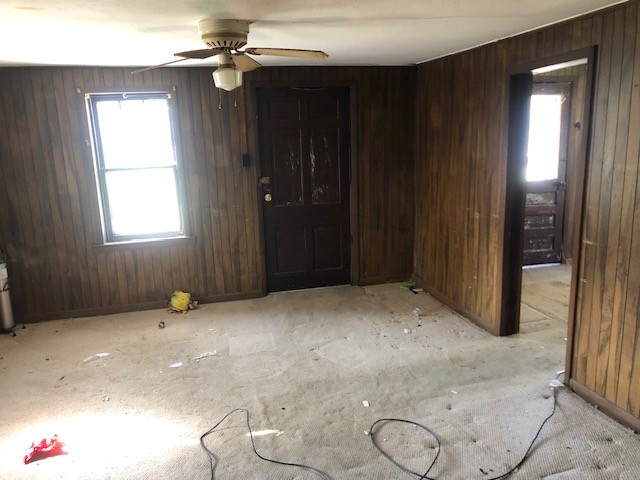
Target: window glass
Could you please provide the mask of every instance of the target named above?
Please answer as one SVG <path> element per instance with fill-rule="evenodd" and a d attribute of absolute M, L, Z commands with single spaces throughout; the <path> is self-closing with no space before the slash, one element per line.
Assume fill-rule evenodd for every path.
<path fill-rule="evenodd" d="M 561 121 L 561 114 L 563 95 L 558 95 L 543 94 L 531 96 L 528 150 L 528 159 L 526 173 L 526 181 L 554 180 L 558 178 L 559 156 Z"/>
<path fill-rule="evenodd" d="M 148 100 L 102 100 L 96 102 L 98 124 L 102 147 L 102 160 L 104 168 L 134 168 L 167 165 L 171 165 L 175 163 L 168 106 L 166 99 L 150 99 Z"/>
<path fill-rule="evenodd" d="M 106 172 L 105 176 L 111 219 L 112 230 L 115 235 L 131 235 L 137 233 L 147 235 L 156 233 L 175 232 L 180 231 L 180 218 L 175 177 L 173 169 L 165 168 L 149 170 L 123 170 Z"/>
<path fill-rule="evenodd" d="M 93 129 L 95 150 L 95 160 L 102 211 L 105 241 L 113 241 L 180 236 L 184 234 L 183 221 L 183 207 L 180 202 L 179 175 L 172 124 L 169 93 L 130 94 L 121 93 L 117 94 L 95 94 L 87 96 Z"/>

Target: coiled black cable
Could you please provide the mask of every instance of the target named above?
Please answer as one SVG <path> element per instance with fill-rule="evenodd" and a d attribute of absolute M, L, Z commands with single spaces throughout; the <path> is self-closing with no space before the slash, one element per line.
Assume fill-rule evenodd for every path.
<path fill-rule="evenodd" d="M 427 476 L 437 461 L 441 448 L 441 444 L 437 435 L 427 427 L 417 422 L 403 419 L 391 418 L 383 418 L 374 422 L 369 430 L 369 434 L 372 442 L 376 449 L 396 466 L 404 472 L 421 480 L 437 480 L 433 477 Z M 421 428 L 429 433 L 435 438 L 437 446 L 436 454 L 433 460 L 423 475 L 412 470 L 396 461 L 379 446 L 376 441 L 374 429 L 379 423 L 398 422 L 407 423 Z M 551 417 L 555 414 L 557 406 L 557 388 L 553 388 L 553 407 L 551 413 L 544 419 L 537 432 L 520 461 L 512 468 L 504 474 L 494 477 L 482 479 L 485 480 L 500 480 L 506 478 L 518 469 L 525 461 L 545 425 Z M 556 378 L 557 378 L 564 372 L 560 372 Z"/>
<path fill-rule="evenodd" d="M 230 416 L 234 413 L 240 411 L 245 413 L 246 419 L 246 423 L 251 441 L 252 448 L 256 456 L 263 460 L 276 464 L 287 466 L 297 467 L 305 469 L 315 473 L 324 480 L 332 480 L 324 472 L 314 467 L 307 465 L 296 463 L 284 462 L 267 458 L 258 453 L 255 446 L 254 440 L 249 418 L 250 416 L 249 410 L 244 408 L 237 408 L 226 414 L 218 423 L 217 423 L 200 437 L 200 442 L 201 446 L 206 453 L 209 459 L 211 480 L 214 480 L 214 471 L 215 457 L 204 442 L 205 438 L 213 432 Z"/>
<path fill-rule="evenodd" d="M 436 433 L 426 426 L 410 420 L 395 418 L 384 418 L 374 421 L 369 430 L 369 435 L 374 446 L 381 454 L 402 471 L 421 480 L 437 480 L 427 475 L 433 468 L 441 452 L 441 442 Z M 380 447 L 376 441 L 375 429 L 380 423 L 399 422 L 416 426 L 424 430 L 435 438 L 437 446 L 436 453 L 425 473 L 421 474 L 399 463 Z M 236 412 L 240 411 L 245 413 L 247 426 L 253 451 L 261 459 L 275 464 L 302 468 L 311 471 L 324 480 L 331 480 L 329 476 L 317 468 L 307 465 L 296 463 L 284 462 L 267 458 L 257 452 L 250 423 L 250 414 L 247 408 L 236 408 L 227 414 L 217 423 L 200 437 L 201 446 L 209 458 L 211 480 L 215 480 L 214 468 L 216 459 L 204 442 L 205 438 L 212 433 L 230 416 Z M 545 425 L 556 412 L 558 389 L 553 385 L 553 407 L 551 413 L 544 419 L 524 454 L 518 463 L 504 474 L 482 480 L 500 480 L 506 478 L 518 469 L 524 463 Z M 564 372 L 560 372 L 555 378 L 559 378 Z"/>

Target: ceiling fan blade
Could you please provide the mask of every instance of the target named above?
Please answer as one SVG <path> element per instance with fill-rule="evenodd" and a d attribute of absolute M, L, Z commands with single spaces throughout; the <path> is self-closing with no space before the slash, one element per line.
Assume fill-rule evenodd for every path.
<path fill-rule="evenodd" d="M 243 53 L 237 53 L 232 55 L 234 63 L 237 69 L 243 72 L 248 72 L 256 69 L 262 66 L 259 62 L 248 56 Z"/>
<path fill-rule="evenodd" d="M 224 50 L 209 48 L 201 49 L 176 53 L 173 55 L 176 56 L 182 57 L 185 59 L 204 59 L 224 53 Z"/>
<path fill-rule="evenodd" d="M 189 59 L 187 58 L 182 58 L 175 60 L 156 65 L 152 66 L 146 67 L 132 71 L 131 74 L 135 74 L 151 70 L 162 67 L 168 65 L 183 61 Z"/>
<path fill-rule="evenodd" d="M 174 56 L 183 57 L 178 59 L 163 63 L 158 65 L 142 68 L 131 72 L 131 74 L 135 74 L 165 66 L 187 60 L 192 59 L 205 59 L 225 52 L 223 50 L 207 48 L 208 49 L 204 49 L 175 53 Z"/>
<path fill-rule="evenodd" d="M 289 57 L 302 58 L 306 58 L 322 60 L 328 58 L 328 56 L 325 52 L 316 50 L 285 49 L 279 48 L 245 48 L 244 52 L 253 55 L 268 55 Z"/>

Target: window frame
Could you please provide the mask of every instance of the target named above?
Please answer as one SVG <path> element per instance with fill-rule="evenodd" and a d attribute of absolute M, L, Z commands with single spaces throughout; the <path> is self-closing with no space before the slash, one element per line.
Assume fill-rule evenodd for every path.
<path fill-rule="evenodd" d="M 99 210 L 102 245 L 112 245 L 133 243 L 164 242 L 178 239 L 189 238 L 189 224 L 187 214 L 189 210 L 184 178 L 184 167 L 181 155 L 177 109 L 176 90 L 175 86 L 169 87 L 127 88 L 102 88 L 97 91 L 82 91 L 87 115 L 89 131 L 89 140 L 91 144 L 91 153 L 96 190 L 95 195 Z M 171 138 L 175 163 L 172 167 L 120 168 L 105 168 L 104 163 L 104 157 L 102 147 L 102 138 L 100 133 L 97 112 L 97 105 L 100 101 L 125 99 L 166 99 L 168 108 Z M 180 225 L 179 230 L 146 234 L 118 235 L 113 232 L 110 207 L 106 184 L 106 172 L 122 170 L 149 170 L 158 168 L 173 168 Z"/>

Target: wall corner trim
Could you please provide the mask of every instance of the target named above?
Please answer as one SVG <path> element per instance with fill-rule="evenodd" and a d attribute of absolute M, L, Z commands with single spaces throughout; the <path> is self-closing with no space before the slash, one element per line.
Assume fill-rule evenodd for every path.
<path fill-rule="evenodd" d="M 639 433 L 640 433 L 640 419 L 632 415 L 617 405 L 594 392 L 590 389 L 573 379 L 569 379 L 569 387 L 579 396 L 589 403 L 593 404 L 599 409 L 611 417 L 625 426 L 630 428 Z"/>
<path fill-rule="evenodd" d="M 412 279 L 415 284 L 421 287 L 428 293 L 436 299 L 457 313 L 468 319 L 473 323 L 495 336 L 501 336 L 498 328 L 485 319 L 472 312 L 433 288 L 426 285 L 422 279 L 414 275 Z"/>

